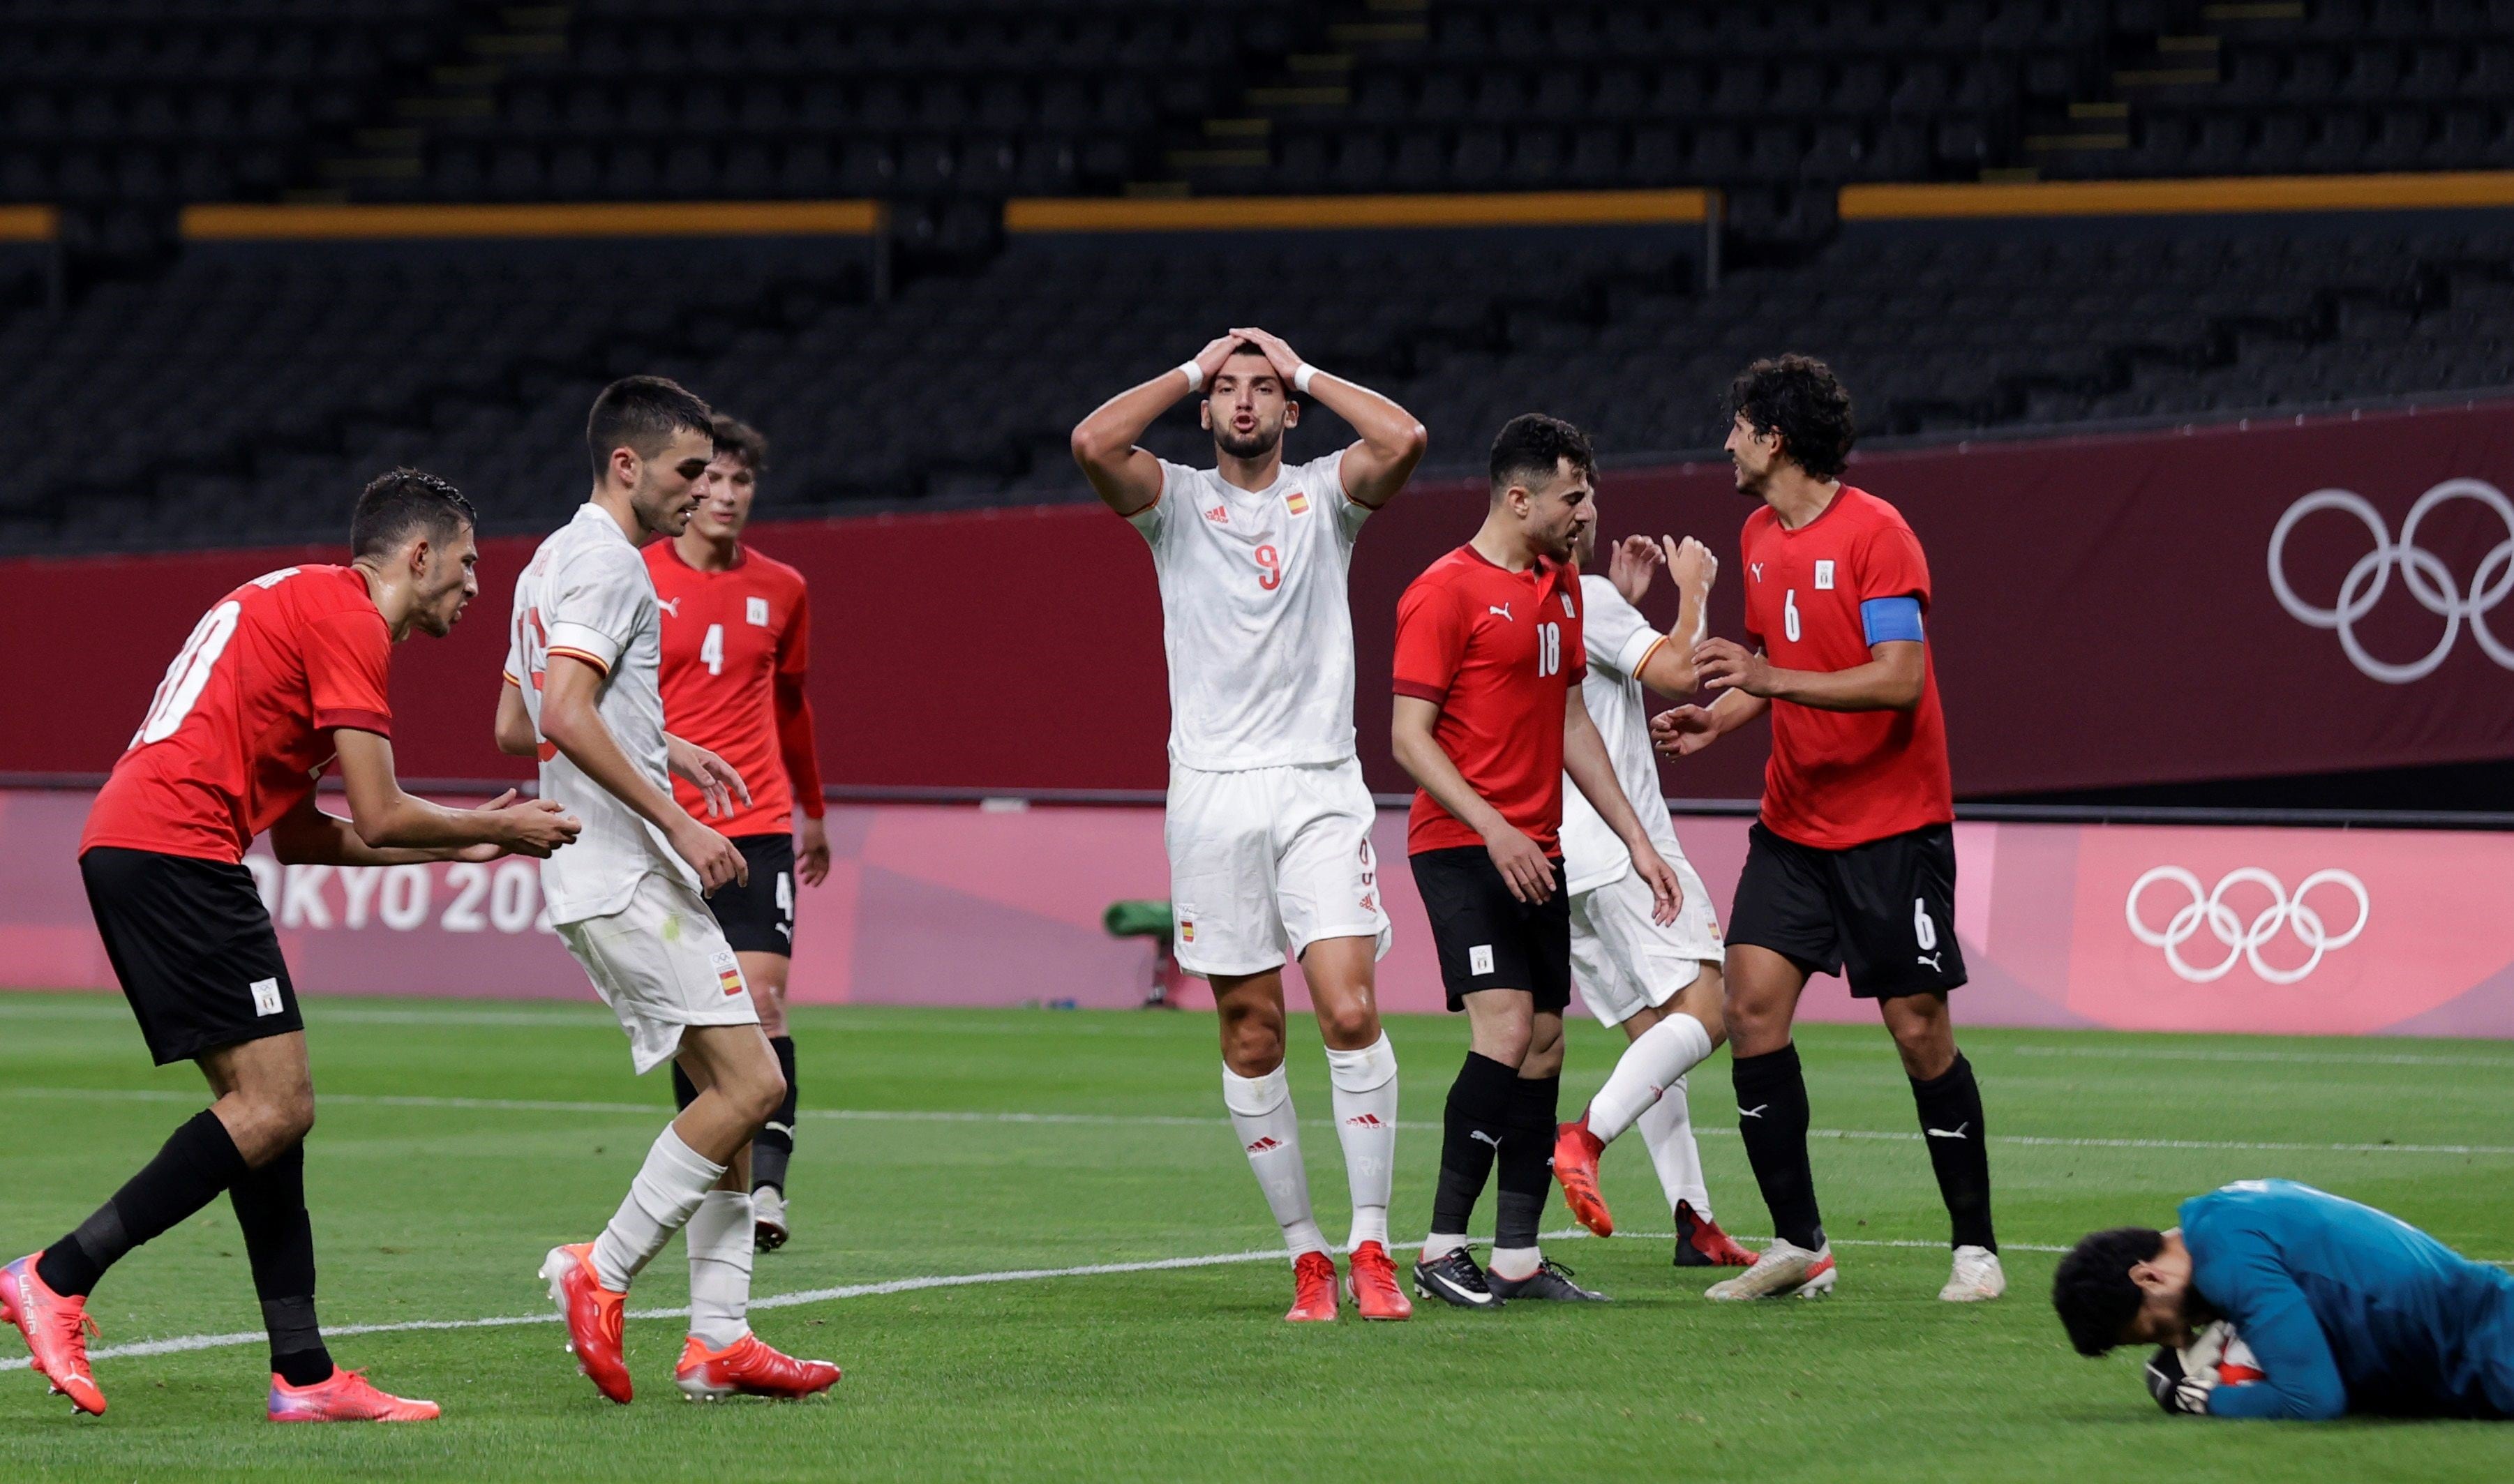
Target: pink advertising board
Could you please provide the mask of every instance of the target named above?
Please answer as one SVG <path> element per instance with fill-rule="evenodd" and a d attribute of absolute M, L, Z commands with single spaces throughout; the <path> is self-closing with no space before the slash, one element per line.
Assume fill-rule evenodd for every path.
<path fill-rule="evenodd" d="M 2480 832 L 1960 823 L 1957 929 L 1972 974 L 1958 1010 L 1967 1023 L 2315 1034 L 2381 1033 L 2514 1037 L 2514 914 L 2503 907 L 2514 873 L 2514 836 Z M 1109 938 L 1100 917 L 1112 900 L 1166 895 L 1160 811 L 1151 807 L 832 806 L 828 819 L 836 861 L 826 885 L 801 891 L 792 992 L 801 1002 L 995 1006 L 1058 1000 L 1114 1008 L 1137 1003 L 1152 974 L 1151 944 Z M 537 867 L 528 862 L 354 871 L 277 866 L 258 844 L 255 869 L 303 993 L 590 998 L 591 989 L 542 918 Z M 73 854 L 88 796 L 76 791 L 20 790 L 0 794 L 0 988 L 106 987 L 113 982 L 84 902 Z M 1436 1011 L 1442 1003 L 1426 923 L 1408 872 L 1393 867 L 1381 877 L 1397 942 L 1381 972 L 1381 1002 L 1393 1011 Z M 1745 851 L 1744 819 L 1680 816 L 1678 833 L 1724 916 Z M 1804 1013 L 1821 1020 L 1868 1019 L 1836 978 L 1811 983 Z M 1376 846 L 1391 867 L 1403 859 L 1402 814 L 1383 812 Z"/>

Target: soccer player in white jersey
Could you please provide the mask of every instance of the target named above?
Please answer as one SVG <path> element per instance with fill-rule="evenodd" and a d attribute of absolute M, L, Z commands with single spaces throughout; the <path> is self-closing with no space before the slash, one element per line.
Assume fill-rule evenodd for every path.
<path fill-rule="evenodd" d="M 542 876 L 550 921 L 628 1033 L 637 1073 L 676 1062 L 700 1094 L 656 1139 L 619 1210 L 594 1241 L 552 1248 L 543 1267 L 582 1370 L 612 1402 L 632 1400 L 622 1337 L 626 1290 L 676 1230 L 687 1229 L 692 1327 L 674 1374 L 692 1400 L 742 1393 L 792 1398 L 824 1391 L 840 1377 L 834 1364 L 788 1358 L 757 1340 L 747 1326 L 754 1224 L 746 1150 L 785 1095 L 784 1080 L 734 955 L 702 895 L 748 877 L 740 850 L 674 802 L 671 774 L 697 784 L 719 815 L 749 790 L 722 758 L 667 734 L 660 689 L 660 607 L 639 541 L 681 532 L 695 507 L 713 449 L 710 408 L 692 393 L 663 378 L 628 377 L 597 397 L 587 427 L 595 482 L 588 503 L 539 548 L 519 579 L 496 736 L 503 750 L 540 756 L 540 790 L 584 822 L 577 858 Z"/>
<path fill-rule="evenodd" d="M 1723 942 L 1708 893 L 1679 847 L 1659 785 L 1643 690 L 1683 701 L 1696 689 L 1691 651 L 1706 632 L 1705 608 L 1718 561 L 1700 541 L 1632 536 L 1610 548 L 1604 576 L 1592 573 L 1595 525 L 1583 528 L 1575 549 L 1586 607 L 1582 637 L 1589 665 L 1582 692 L 1621 786 L 1657 849 L 1683 883 L 1683 905 L 1671 925 L 1655 921 L 1650 887 L 1632 870 L 1630 853 L 1579 790 L 1566 787 L 1561 838 L 1569 897 L 1573 977 L 1593 1015 L 1625 1030 L 1630 1043 L 1609 1079 L 1579 1119 L 1559 1129 L 1553 1163 L 1573 1216 L 1601 1237 L 1613 1234 L 1611 1216 L 1599 1190 L 1596 1166 L 1605 1143 L 1638 1126 L 1676 1222 L 1676 1265 L 1750 1265 L 1753 1259 L 1715 1223 L 1690 1123 L 1685 1077 L 1723 1039 Z M 1680 599 L 1676 622 L 1662 633 L 1638 609 L 1661 561 L 1669 567 Z"/>
<path fill-rule="evenodd" d="M 1284 1066 L 1283 966 L 1287 951 L 1302 965 L 1325 1044 L 1353 1208 L 1348 1290 L 1364 1319 L 1405 1319 L 1412 1312 L 1385 1245 L 1398 1104 L 1397 1061 L 1377 1014 L 1372 974 L 1391 942 L 1369 835 L 1376 815 L 1356 756 L 1353 720 L 1354 654 L 1346 572 L 1361 523 L 1400 491 L 1427 446 L 1423 425 L 1385 396 L 1308 366 L 1282 340 L 1261 329 L 1234 329 L 1185 363 L 1108 400 L 1074 429 L 1072 450 L 1096 492 L 1151 543 L 1161 593 L 1172 718 L 1166 836 L 1179 964 L 1211 982 L 1219 1013 L 1225 1105 L 1294 1261 L 1294 1322 L 1336 1318 L 1336 1270 L 1313 1211 Z M 1135 440 L 1184 395 L 1200 395 L 1199 419 L 1214 436 L 1217 467 L 1202 471 L 1156 459 Z M 1286 467 L 1281 445 L 1308 397 L 1354 426 L 1358 441 L 1319 459 Z"/>

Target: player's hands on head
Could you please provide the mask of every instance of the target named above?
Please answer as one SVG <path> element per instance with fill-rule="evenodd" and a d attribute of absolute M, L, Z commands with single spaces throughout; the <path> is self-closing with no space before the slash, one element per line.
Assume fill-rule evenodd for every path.
<path fill-rule="evenodd" d="M 1661 927 L 1673 926 L 1679 916 L 1683 901 L 1682 884 L 1674 870 L 1652 847 L 1645 844 L 1633 852 L 1633 862 L 1642 878 L 1650 887 L 1653 898 L 1653 920 Z"/>
<path fill-rule="evenodd" d="M 805 886 L 817 887 L 828 877 L 831 862 L 831 851 L 825 820 L 806 816 L 800 822 L 800 839 L 796 859 L 796 873 Z"/>
<path fill-rule="evenodd" d="M 2206 1382 L 2186 1373 L 2180 1353 L 2170 1346 L 2159 1346 L 2145 1364 L 2144 1379 L 2153 1398 L 2169 1415 L 2207 1415 L 2210 1387 Z"/>
<path fill-rule="evenodd" d="M 1204 386 L 1209 388 L 1214 378 L 1240 341 L 1236 334 L 1227 334 L 1212 341 L 1193 358 L 1203 373 Z"/>
<path fill-rule="evenodd" d="M 1697 677 L 1704 688 L 1716 691 L 1740 690 L 1752 696 L 1768 697 L 1771 692 L 1771 667 L 1764 657 L 1732 640 L 1713 637 L 1695 646 L 1693 657 Z"/>
<path fill-rule="evenodd" d="M 668 836 L 673 848 L 698 874 L 705 894 L 710 895 L 728 884 L 748 885 L 748 862 L 728 838 L 684 813 Z"/>
<path fill-rule="evenodd" d="M 1294 394 L 1294 376 L 1302 362 L 1300 356 L 1280 338 L 1259 327 L 1235 328 L 1231 333 L 1235 340 L 1254 344 L 1264 353 L 1281 382 L 1286 396 Z"/>
<path fill-rule="evenodd" d="M 1612 545 L 1607 554 L 1605 575 L 1621 596 L 1628 602 L 1637 606 L 1650 586 L 1656 565 L 1664 558 L 1658 545 L 1645 537 L 1633 535 Z"/>
<path fill-rule="evenodd" d="M 1653 743 L 1660 753 L 1671 756 L 1690 755 L 1709 745 L 1718 736 L 1718 725 L 1708 708 L 1687 703 L 1660 713 L 1651 719 L 1649 726 Z"/>
<path fill-rule="evenodd" d="M 1664 559 L 1670 568 L 1671 576 L 1681 590 L 1706 594 L 1716 582 L 1719 561 L 1706 544 L 1690 537 L 1679 541 L 1663 535 L 1660 540 Z"/>
<path fill-rule="evenodd" d="M 668 733 L 668 763 L 671 772 L 694 785 L 703 793 L 710 819 L 724 819 L 735 813 L 734 801 L 737 797 L 745 808 L 751 804 L 751 795 L 738 770 L 712 751 Z"/>
<path fill-rule="evenodd" d="M 545 858 L 575 840 L 581 829 L 581 822 L 554 801 L 541 799 L 519 800 L 515 789 L 510 788 L 474 811 L 495 815 L 500 833 L 498 839 L 464 848 L 454 859 L 466 861 L 490 861 L 508 854 Z"/>
<path fill-rule="evenodd" d="M 1485 843 L 1492 862 L 1516 900 L 1530 904 L 1542 903 L 1552 896 L 1556 882 L 1552 862 L 1530 837 L 1505 822 L 1485 837 Z"/>

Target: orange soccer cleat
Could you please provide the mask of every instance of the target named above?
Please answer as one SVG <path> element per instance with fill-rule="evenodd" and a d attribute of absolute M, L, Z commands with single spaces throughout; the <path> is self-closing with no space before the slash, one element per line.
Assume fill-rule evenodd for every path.
<path fill-rule="evenodd" d="M 1677 1240 L 1674 1263 L 1678 1266 L 1719 1265 L 1746 1267 L 1754 1264 L 1754 1255 L 1740 1246 L 1712 1220 L 1695 1212 L 1688 1202 L 1680 1201 L 1676 1207 Z"/>
<path fill-rule="evenodd" d="M 401 1423 L 437 1420 L 441 1408 L 434 1401 L 401 1398 L 382 1391 L 366 1382 L 363 1373 L 336 1367 L 333 1375 L 323 1382 L 307 1386 L 292 1386 L 276 1374 L 272 1375 L 267 1404 L 268 1418 L 275 1423 L 305 1423 L 364 1421 Z"/>
<path fill-rule="evenodd" d="M 711 1350 L 696 1336 L 689 1336 L 674 1374 L 676 1384 L 690 1401 L 715 1401 L 731 1395 L 750 1395 L 777 1399 L 800 1399 L 825 1392 L 841 1378 L 841 1369 L 831 1362 L 790 1358 L 748 1333 L 743 1338 L 721 1350 Z"/>
<path fill-rule="evenodd" d="M 580 1369 L 606 1398 L 625 1406 L 632 1400 L 632 1384 L 624 1359 L 624 1293 L 604 1289 L 593 1268 L 590 1242 L 551 1248 L 541 1270 L 569 1332 L 568 1349 L 576 1355 Z"/>
<path fill-rule="evenodd" d="M 1393 1260 L 1379 1241 L 1364 1241 L 1356 1246 L 1351 1256 L 1347 1289 L 1364 1320 L 1403 1320 L 1412 1317 L 1411 1303 L 1402 1290 Z"/>
<path fill-rule="evenodd" d="M 84 1297 L 59 1295 L 45 1284 L 37 1271 L 41 1251 L 0 1267 L 0 1313 L 20 1329 L 31 1353 L 33 1370 L 51 1380 L 53 1392 L 68 1396 L 79 1411 L 100 1416 L 107 1405 L 93 1378 L 86 1353 L 86 1338 L 97 1331 L 95 1321 L 86 1313 Z"/>
<path fill-rule="evenodd" d="M 1614 1229 L 1612 1218 L 1598 1184 L 1598 1162 L 1605 1144 L 1589 1130 L 1585 1110 L 1580 1120 L 1560 1125 L 1553 1157 L 1553 1170 L 1562 1187 L 1566 1203 L 1575 1219 L 1598 1237 L 1610 1237 Z"/>
<path fill-rule="evenodd" d="M 1294 1263 L 1296 1294 L 1294 1305 L 1285 1314 L 1286 1321 L 1297 1322 L 1334 1321 L 1337 1317 L 1337 1276 L 1333 1261 L 1323 1252 L 1303 1252 Z"/>

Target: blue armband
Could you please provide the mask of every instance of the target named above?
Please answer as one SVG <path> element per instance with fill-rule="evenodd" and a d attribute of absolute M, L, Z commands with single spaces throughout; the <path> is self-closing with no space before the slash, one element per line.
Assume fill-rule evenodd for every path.
<path fill-rule="evenodd" d="M 1870 645 L 1893 641 L 1925 642 L 1922 609 L 1917 597 L 1908 595 L 1867 599 L 1860 606 L 1864 641 Z"/>

